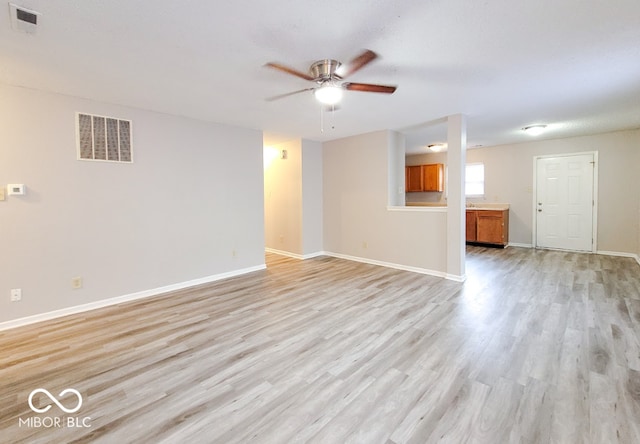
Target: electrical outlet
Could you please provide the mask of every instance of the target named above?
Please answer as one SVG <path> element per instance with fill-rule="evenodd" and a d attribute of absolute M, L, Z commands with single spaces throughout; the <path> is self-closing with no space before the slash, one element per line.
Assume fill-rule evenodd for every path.
<path fill-rule="evenodd" d="M 367 249 L 368 247 L 368 243 L 365 241 L 362 242 L 362 247 L 363 249 Z"/>
<path fill-rule="evenodd" d="M 284 236 L 282 235 L 280 235 L 279 238 L 280 243 L 283 243 L 284 241 Z"/>
<path fill-rule="evenodd" d="M 232 251 L 232 257 L 236 257 L 237 256 L 237 252 L 234 248 Z"/>
<path fill-rule="evenodd" d="M 82 288 L 83 284 L 82 277 L 75 277 L 71 279 L 71 285 L 72 289 L 78 289 Z"/>
<path fill-rule="evenodd" d="M 20 301 L 22 296 L 21 289 L 11 289 L 11 301 L 14 302 Z"/>

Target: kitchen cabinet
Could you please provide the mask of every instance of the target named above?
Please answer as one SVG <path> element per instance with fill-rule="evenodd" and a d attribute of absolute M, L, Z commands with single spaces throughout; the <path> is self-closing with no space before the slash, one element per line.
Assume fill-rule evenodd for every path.
<path fill-rule="evenodd" d="M 406 169 L 406 187 L 405 185 L 406 192 L 419 192 L 423 190 L 423 174 L 421 164 L 416 166 L 407 166 Z"/>
<path fill-rule="evenodd" d="M 477 211 L 466 210 L 466 242 L 476 242 L 477 234 Z"/>
<path fill-rule="evenodd" d="M 506 246 L 508 244 L 509 210 L 481 210 L 467 210 L 466 215 L 466 241 L 469 242 Z"/>
<path fill-rule="evenodd" d="M 427 165 L 422 165 L 423 169 L 423 191 L 432 192 L 442 192 L 444 188 L 444 168 L 443 164 L 429 164 Z"/>
<path fill-rule="evenodd" d="M 405 180 L 406 178 L 405 188 L 406 192 L 442 192 L 444 189 L 444 164 L 428 164 L 424 165 L 406 166 L 405 173 Z"/>

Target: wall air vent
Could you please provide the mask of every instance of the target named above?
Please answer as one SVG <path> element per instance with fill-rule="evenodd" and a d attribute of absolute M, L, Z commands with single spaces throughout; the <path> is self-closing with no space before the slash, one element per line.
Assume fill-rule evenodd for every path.
<path fill-rule="evenodd" d="M 11 3 L 9 3 L 11 21 L 12 27 L 14 30 L 31 34 L 35 34 L 37 29 L 39 13 Z"/>
<path fill-rule="evenodd" d="M 124 120 L 115 118 L 81 113 L 77 113 L 76 135 L 79 160 L 91 160 L 132 163 L 132 122 L 128 120 Z"/>

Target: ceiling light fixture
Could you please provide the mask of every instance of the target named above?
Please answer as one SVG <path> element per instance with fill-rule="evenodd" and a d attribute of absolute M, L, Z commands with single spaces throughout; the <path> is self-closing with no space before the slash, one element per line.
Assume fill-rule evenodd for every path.
<path fill-rule="evenodd" d="M 536 136 L 542 134 L 545 130 L 547 126 L 548 125 L 532 125 L 523 128 L 523 131 L 528 134 L 532 136 Z"/>
<path fill-rule="evenodd" d="M 439 144 L 434 144 L 428 145 L 428 147 L 431 151 L 435 152 L 439 152 L 443 150 L 444 149 L 446 145 L 441 143 L 437 143 Z"/>
<path fill-rule="evenodd" d="M 342 87 L 334 85 L 335 84 L 326 83 L 320 87 L 314 90 L 314 94 L 317 100 L 322 103 L 328 105 L 334 105 L 340 102 L 341 98 L 342 100 L 343 92 Z"/>

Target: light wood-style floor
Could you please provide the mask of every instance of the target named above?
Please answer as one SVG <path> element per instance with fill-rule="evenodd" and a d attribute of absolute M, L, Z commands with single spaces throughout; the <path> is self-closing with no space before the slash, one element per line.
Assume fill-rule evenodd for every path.
<path fill-rule="evenodd" d="M 468 247 L 466 284 L 327 257 L 298 261 L 269 254 L 267 270 L 164 296 L 125 304 L 0 333 L 0 442 L 23 443 L 81 442 L 130 443 L 430 443 L 640 443 L 640 267 L 633 259 L 514 248 L 504 250 Z M 67 415 L 54 404 L 48 413 L 34 414 L 26 401 L 35 388 L 45 388 L 55 395 L 67 388 L 77 389 L 84 397 L 81 410 Z M 90 418 L 87 428 L 19 426 L 19 420 L 35 416 Z M 34 405 L 42 407 L 51 402 L 43 395 L 36 395 Z M 68 408 L 77 401 L 70 395 L 60 400 Z"/>

